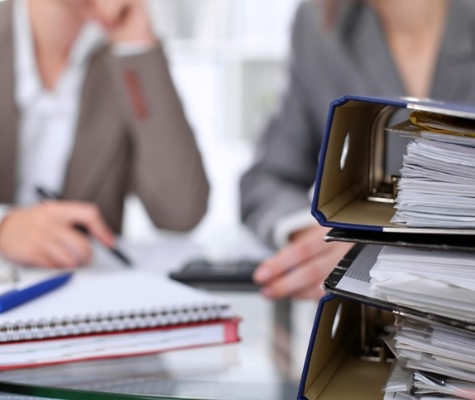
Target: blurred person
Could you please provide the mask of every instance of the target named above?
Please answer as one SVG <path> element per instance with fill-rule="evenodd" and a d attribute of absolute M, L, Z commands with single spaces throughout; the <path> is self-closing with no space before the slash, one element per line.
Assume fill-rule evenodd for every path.
<path fill-rule="evenodd" d="M 320 285 L 352 245 L 347 243 L 325 243 L 322 238 L 329 229 L 317 224 L 310 213 L 310 193 L 315 177 L 319 151 L 330 101 L 346 94 L 366 95 L 426 97 L 450 101 L 475 103 L 475 2 L 468 0 L 373 0 L 361 1 L 315 0 L 301 2 L 294 19 L 288 85 L 277 113 L 272 117 L 258 144 L 253 164 L 241 179 L 241 211 L 243 220 L 262 240 L 278 249 L 274 255 L 259 266 L 254 275 L 254 280 L 262 286 L 262 293 L 269 298 L 318 298 L 324 293 Z"/>
<path fill-rule="evenodd" d="M 108 247 L 113 246 L 115 234 L 120 234 L 125 197 L 130 191 L 138 194 L 156 227 L 170 230 L 187 231 L 198 223 L 206 211 L 209 188 L 200 153 L 169 73 L 167 62 L 159 39 L 155 36 L 145 3 L 141 0 L 8 0 L 0 4 L 0 51 L 2 55 L 0 71 L 0 252 L 4 257 L 17 263 L 50 267 L 74 267 L 90 262 L 92 254 L 89 239 L 75 228 L 82 225 L 95 238 Z M 39 202 L 36 191 L 38 185 L 58 194 L 65 200 Z"/>

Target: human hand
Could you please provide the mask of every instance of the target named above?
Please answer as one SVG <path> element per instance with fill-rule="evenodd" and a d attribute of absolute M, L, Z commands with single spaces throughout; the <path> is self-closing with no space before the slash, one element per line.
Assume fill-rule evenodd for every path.
<path fill-rule="evenodd" d="M 336 242 L 323 242 L 323 236 L 328 232 L 327 228 L 316 225 L 297 232 L 292 235 L 290 243 L 269 259 L 263 262 L 256 270 L 254 274 L 254 281 L 263 287 L 262 291 L 263 295 L 271 299 L 278 299 L 288 297 L 300 299 L 319 299 L 324 293 L 321 285 L 324 280 L 352 246 L 352 244 Z"/>
<path fill-rule="evenodd" d="M 26 208 L 15 208 L 5 218 L 0 226 L 0 250 L 5 257 L 16 263 L 54 268 L 73 268 L 89 262 L 92 256 L 92 250 L 87 236 L 73 226 L 78 225 L 85 227 L 91 235 L 108 247 L 112 247 L 114 240 L 113 234 L 106 225 L 99 211 L 95 205 L 83 202 L 67 201 L 46 201 L 38 205 Z"/>
<path fill-rule="evenodd" d="M 89 17 L 100 22 L 106 31 L 111 42 L 116 44 L 129 42 L 138 43 L 146 45 L 152 45 L 156 44 L 157 40 L 153 33 L 153 29 L 144 4 L 143 0 L 90 0 L 87 4 L 87 13 Z"/>

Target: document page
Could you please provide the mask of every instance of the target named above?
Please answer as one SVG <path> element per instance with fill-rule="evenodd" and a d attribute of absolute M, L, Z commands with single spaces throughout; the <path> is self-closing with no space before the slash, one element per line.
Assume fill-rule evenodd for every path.
<path fill-rule="evenodd" d="M 392 372 L 385 387 L 385 399 L 404 398 L 399 396 L 416 396 L 416 398 L 475 399 L 475 332 L 463 330 L 429 320 L 415 319 L 409 316 L 398 316 L 395 323 L 395 333 L 387 341 L 396 358 Z"/>
<path fill-rule="evenodd" d="M 475 254 L 470 252 L 440 251 L 391 246 L 384 246 L 370 272 L 370 288 L 374 295 L 387 301 L 398 304 L 448 317 L 470 322 L 475 321 Z"/>
<path fill-rule="evenodd" d="M 369 274 L 371 269 L 375 263 L 378 255 L 383 246 L 371 245 L 367 245 L 359 252 L 344 275 L 340 280 L 336 286 L 337 289 L 367 297 L 374 297 L 370 290 L 370 276 Z"/>
<path fill-rule="evenodd" d="M 406 133 L 414 138 L 409 142 L 403 160 L 395 205 L 396 212 L 390 222 L 413 227 L 436 228 L 475 228 L 475 121 L 454 117 L 442 116 L 431 113 L 414 112 L 409 121 L 388 129 L 400 133 Z"/>
<path fill-rule="evenodd" d="M 398 246 L 365 245 L 333 287 L 336 293 L 342 292 L 385 303 L 396 305 L 424 313 L 429 313 L 471 324 L 475 321 L 475 253 L 435 250 L 429 250 Z"/>

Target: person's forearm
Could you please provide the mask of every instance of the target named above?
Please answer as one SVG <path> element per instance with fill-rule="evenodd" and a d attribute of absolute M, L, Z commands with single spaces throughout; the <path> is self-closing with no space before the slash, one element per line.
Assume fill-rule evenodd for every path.
<path fill-rule="evenodd" d="M 126 101 L 124 105 L 130 117 L 130 133 L 133 146 L 134 167 L 133 176 L 133 188 L 144 204 L 152 220 L 158 228 L 176 230 L 188 230 L 195 226 L 206 212 L 209 190 L 209 186 L 202 160 L 193 132 L 187 120 L 182 104 L 171 77 L 162 47 L 157 48 L 145 54 L 117 59 L 120 70 L 121 85 Z"/>

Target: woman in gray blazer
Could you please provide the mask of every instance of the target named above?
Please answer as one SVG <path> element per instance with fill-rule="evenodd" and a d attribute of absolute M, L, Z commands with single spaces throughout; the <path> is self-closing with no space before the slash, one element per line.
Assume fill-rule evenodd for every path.
<path fill-rule="evenodd" d="M 0 250 L 2 255 L 16 262 L 51 267 L 73 267 L 89 261 L 91 254 L 90 242 L 74 226 L 81 224 L 106 246 L 113 246 L 114 234 L 120 234 L 124 201 L 127 193 L 134 192 L 141 199 L 153 222 L 159 228 L 184 231 L 190 229 L 198 223 L 206 211 L 209 187 L 199 151 L 170 76 L 167 63 L 159 41 L 154 35 L 144 2 L 140 0 L 15 0 L 0 3 L 0 135 Z M 58 193 L 65 200 L 41 202 L 36 196 L 36 184 Z"/>
<path fill-rule="evenodd" d="M 321 1 L 317 6 L 315 1 L 303 1 L 298 9 L 293 27 L 289 77 L 289 84 L 277 113 L 273 116 L 257 147 L 254 163 L 241 179 L 241 205 L 243 221 L 265 241 L 278 249 L 275 255 L 261 265 L 253 277 L 263 288 L 263 294 L 271 298 L 291 297 L 302 298 L 317 298 L 323 294 L 320 284 L 349 248 L 348 244 L 323 242 L 322 238 L 327 230 L 317 225 L 311 216 L 309 192 L 313 184 L 322 134 L 329 104 L 332 100 L 346 94 L 427 97 L 452 101 L 475 103 L 475 2 L 468 0 L 376 0 L 339 2 L 335 0 Z"/>

